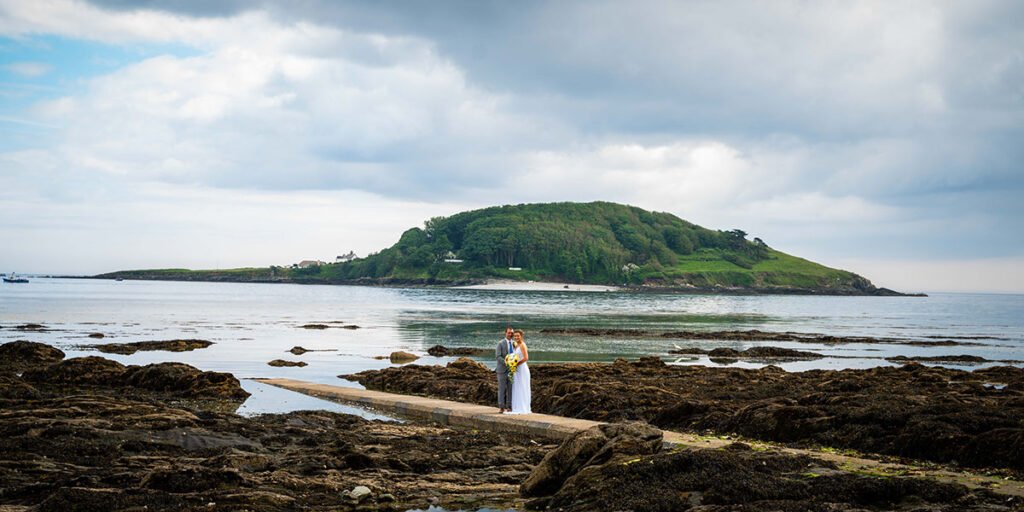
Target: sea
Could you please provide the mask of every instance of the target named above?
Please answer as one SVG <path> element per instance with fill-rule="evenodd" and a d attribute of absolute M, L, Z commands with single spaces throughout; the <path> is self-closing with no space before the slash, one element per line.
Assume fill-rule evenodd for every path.
<path fill-rule="evenodd" d="M 604 291 L 515 291 L 439 288 L 396 288 L 355 286 L 34 278 L 27 284 L 0 284 L 0 343 L 22 339 L 46 343 L 62 349 L 69 357 L 99 355 L 132 365 L 169 361 L 188 363 L 201 369 L 233 373 L 253 395 L 239 410 L 242 415 L 316 408 L 387 419 L 370 411 L 316 399 L 256 382 L 252 378 L 282 377 L 354 387 L 361 385 L 338 376 L 393 366 L 385 357 L 399 349 L 422 356 L 415 364 L 444 365 L 454 359 L 426 355 L 431 346 L 493 348 L 508 324 L 525 331 L 533 365 L 558 362 L 603 362 L 659 355 L 669 364 L 747 367 L 756 368 L 772 363 L 788 371 L 876 367 L 895 364 L 885 359 L 894 356 L 939 356 L 964 354 L 1011 362 L 945 365 L 968 370 L 999 364 L 1024 365 L 1024 354 L 1024 295 L 937 293 L 924 297 L 848 297 L 760 295 L 698 295 Z M 653 337 L 555 335 L 544 329 L 585 328 L 659 331 L 759 330 L 931 341 L 952 340 L 964 345 L 946 346 L 864 343 L 848 344 L 668 339 Z M 789 362 L 713 360 L 703 356 L 672 356 L 667 352 L 676 345 L 709 349 L 724 347 L 740 350 L 762 344 L 822 353 L 822 359 Z M 100 354 L 89 344 L 196 338 L 215 342 L 210 348 L 181 353 L 140 351 L 132 355 Z M 306 367 L 272 367 L 266 363 L 275 359 L 307 362 Z M 42 324 L 46 330 L 30 331 L 15 328 L 26 323 Z M 297 356 L 287 351 L 296 345 L 313 351 Z M 328 329 L 306 329 L 306 324 L 325 324 Z M 480 362 L 493 366 L 493 358 L 479 357 Z M 89 338 L 92 333 L 103 333 L 104 339 Z"/>

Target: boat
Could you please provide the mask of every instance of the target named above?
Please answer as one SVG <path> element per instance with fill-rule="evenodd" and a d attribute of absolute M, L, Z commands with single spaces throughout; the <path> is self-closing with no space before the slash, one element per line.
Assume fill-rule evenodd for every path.
<path fill-rule="evenodd" d="M 2 278 L 5 283 L 27 283 L 30 281 L 26 278 L 17 277 L 13 272 L 6 276 Z"/>

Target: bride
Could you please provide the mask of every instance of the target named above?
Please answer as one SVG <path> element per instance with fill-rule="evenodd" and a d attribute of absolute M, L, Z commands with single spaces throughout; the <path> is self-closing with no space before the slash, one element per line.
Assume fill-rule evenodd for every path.
<path fill-rule="evenodd" d="M 528 351 L 521 329 L 514 332 L 513 343 L 515 349 L 514 353 L 519 357 L 519 361 L 512 384 L 511 414 L 527 414 L 531 413 L 531 401 L 530 372 L 527 362 L 529 358 Z"/>

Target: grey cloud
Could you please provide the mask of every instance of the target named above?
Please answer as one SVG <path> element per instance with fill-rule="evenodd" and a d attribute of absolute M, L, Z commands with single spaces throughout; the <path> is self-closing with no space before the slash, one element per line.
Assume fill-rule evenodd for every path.
<path fill-rule="evenodd" d="M 259 7 L 259 3 L 250 2 L 245 0 L 218 0 L 214 1 L 206 0 L 90 0 L 90 3 L 103 8 L 122 11 L 143 10 L 143 9 L 164 11 L 198 17 L 221 16 L 229 16 L 247 10 Z"/>
<path fill-rule="evenodd" d="M 304 57 L 341 59 L 375 71 L 401 66 L 413 51 L 430 53 L 425 70 L 448 65 L 463 79 L 401 103 L 416 90 L 401 90 L 395 97 L 343 96 L 348 70 L 321 81 L 337 88 L 310 88 L 285 80 L 267 86 L 268 93 L 295 94 L 294 104 L 279 117 L 234 116 L 210 132 L 227 139 L 224 148 L 253 148 L 233 164 L 162 179 L 235 187 L 311 189 L 359 188 L 390 196 L 424 198 L 447 196 L 462 198 L 481 190 L 500 190 L 509 177 L 527 171 L 522 156 L 540 152 L 591 153 L 608 144 L 670 145 L 677 140 L 716 140 L 730 145 L 757 166 L 780 169 L 776 181 L 757 185 L 766 198 L 813 191 L 832 197 L 856 196 L 881 206 L 901 206 L 912 212 L 888 225 L 867 224 L 847 236 L 823 233 L 838 252 L 875 251 L 864 244 L 871 239 L 886 251 L 953 254 L 1021 254 L 1024 242 L 1000 235 L 1024 218 L 1018 203 L 1024 188 L 1024 52 L 1024 4 L 1010 1 L 865 3 L 604 1 L 526 2 L 471 1 L 431 2 L 322 1 L 225 3 L 99 0 L 95 3 L 113 9 L 156 8 L 194 16 L 224 16 L 250 9 L 266 9 L 274 21 L 335 26 L 345 31 L 338 43 L 301 49 Z M 448 115 L 464 105 L 449 99 L 464 93 L 467 88 L 482 102 L 497 98 L 487 121 L 467 128 Z M 408 112 L 423 107 L 413 119 L 388 125 L 386 106 Z M 369 33 L 397 37 L 393 46 L 375 46 Z M 346 109 L 331 110 L 349 100 L 362 115 L 351 120 Z M 785 239 L 784 225 L 766 226 Z M 952 246 L 946 238 L 954 235 L 964 242 Z M 942 219 L 937 228 L 926 219 Z"/>

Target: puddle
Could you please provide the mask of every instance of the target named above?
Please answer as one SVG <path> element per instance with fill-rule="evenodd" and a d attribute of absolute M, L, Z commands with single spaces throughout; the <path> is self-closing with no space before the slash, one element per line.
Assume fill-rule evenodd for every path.
<path fill-rule="evenodd" d="M 322 410 L 359 416 L 365 419 L 398 422 L 402 420 L 357 407 L 325 400 L 246 379 L 241 379 L 241 386 L 252 395 L 235 411 L 241 416 L 250 416 L 271 413 L 285 413 L 302 410 Z"/>

